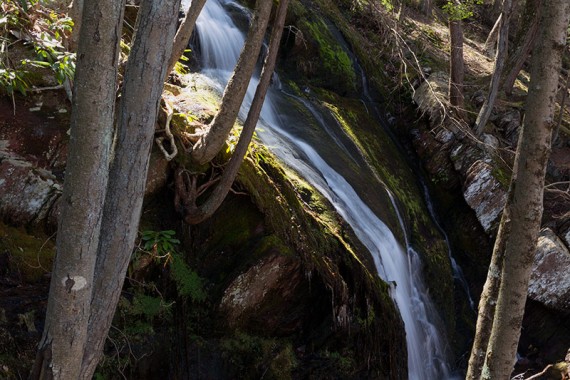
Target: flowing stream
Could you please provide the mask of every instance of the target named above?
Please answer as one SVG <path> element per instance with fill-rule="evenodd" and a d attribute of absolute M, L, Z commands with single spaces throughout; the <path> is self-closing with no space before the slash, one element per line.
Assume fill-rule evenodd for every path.
<path fill-rule="evenodd" d="M 257 131 L 259 137 L 282 162 L 296 171 L 330 201 L 371 253 L 381 278 L 392 284 L 391 295 L 399 310 L 405 325 L 408 353 L 409 378 L 413 380 L 451 379 L 447 344 L 439 318 L 422 279 L 420 258 L 408 242 L 403 221 L 392 194 L 377 178 L 358 149 L 345 133 L 332 115 L 308 100 L 289 94 L 279 87 L 277 78 L 266 98 Z M 234 68 L 245 39 L 245 34 L 234 23 L 227 10 L 228 6 L 245 12 L 241 7 L 228 0 L 208 0 L 197 22 L 200 55 L 203 66 L 202 73 L 211 79 L 216 87 L 222 92 Z M 397 222 L 391 228 L 400 228 L 404 235 L 404 244 L 399 243 L 394 234 L 378 215 L 395 214 Z M 253 78 L 239 117 L 245 117 L 254 94 L 257 78 Z"/>

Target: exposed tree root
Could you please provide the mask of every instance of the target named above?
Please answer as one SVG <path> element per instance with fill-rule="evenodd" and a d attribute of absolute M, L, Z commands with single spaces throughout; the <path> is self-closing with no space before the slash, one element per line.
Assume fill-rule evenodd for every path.
<path fill-rule="evenodd" d="M 167 114 L 166 122 L 165 127 L 162 131 L 165 133 L 166 137 L 162 136 L 156 138 L 155 140 L 159 148 L 164 155 L 166 160 L 170 161 L 177 156 L 178 152 L 174 139 L 174 136 L 170 130 L 170 125 L 174 111 L 167 101 L 163 99 L 163 103 L 165 107 Z M 172 151 L 170 154 L 164 146 L 163 142 L 166 138 L 169 141 Z"/>

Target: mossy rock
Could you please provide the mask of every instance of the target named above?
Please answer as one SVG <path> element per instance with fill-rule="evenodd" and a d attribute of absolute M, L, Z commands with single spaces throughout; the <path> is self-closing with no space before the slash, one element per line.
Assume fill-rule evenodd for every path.
<path fill-rule="evenodd" d="M 299 361 L 297 371 L 304 371 L 312 366 L 312 355 L 318 352 L 339 352 L 340 357 L 322 358 L 322 373 L 337 374 L 339 361 L 347 373 L 379 377 L 387 377 L 405 370 L 405 340 L 401 321 L 388 292 L 388 286 L 366 268 L 374 268 L 368 253 L 321 195 L 296 175 L 283 167 L 265 147 L 254 144 L 240 171 L 236 186 L 240 194 L 229 195 L 213 218 L 192 228 L 192 242 L 189 253 L 200 274 L 211 282 L 210 301 L 220 305 L 220 311 L 211 315 L 207 329 L 197 333 L 206 333 L 211 328 L 224 334 L 214 349 L 230 358 L 229 349 L 234 346 L 233 358 L 251 355 L 250 349 L 227 343 L 247 337 L 265 337 L 251 339 L 263 346 L 265 341 L 274 339 L 275 351 L 265 364 L 272 371 L 272 363 L 281 358 L 289 363 L 283 370 L 289 374 L 295 367 L 291 358 Z M 239 298 L 239 291 L 248 295 L 245 309 L 237 314 L 224 300 L 232 293 Z M 230 373 L 244 364 L 225 362 Z M 251 363 L 244 371 L 258 371 L 258 364 Z M 259 281 L 274 270 L 277 278 Z M 256 292 L 259 302 L 251 305 L 252 292 Z M 352 358 L 355 353 L 358 358 L 366 357 L 371 361 Z M 284 378 L 276 372 L 272 378 Z M 387 356 L 400 359 L 391 362 Z M 287 342 L 294 342 L 294 351 Z M 388 333 L 384 326 L 391 326 Z M 303 353 L 296 352 L 302 346 Z"/>
<path fill-rule="evenodd" d="M 40 233 L 36 233 L 37 236 L 30 234 L 23 228 L 17 228 L 6 225 L 0 222 L 0 260 L 6 264 L 0 267 L 0 276 L 6 276 L 18 282 L 33 283 L 39 282 L 46 279 L 45 275 L 51 271 L 52 266 L 55 255 L 55 246 L 53 237 L 48 237 Z"/>

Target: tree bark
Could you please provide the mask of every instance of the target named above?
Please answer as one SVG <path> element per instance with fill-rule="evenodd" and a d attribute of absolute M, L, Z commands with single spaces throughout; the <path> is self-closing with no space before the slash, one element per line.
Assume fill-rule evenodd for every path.
<path fill-rule="evenodd" d="M 171 73 L 176 63 L 183 54 L 187 47 L 195 26 L 196 21 L 206 2 L 206 0 L 192 0 L 191 4 L 185 17 L 178 29 L 173 44 L 172 51 L 167 70 L 167 74 Z"/>
<path fill-rule="evenodd" d="M 495 48 L 497 44 L 498 33 L 501 25 L 502 15 L 503 14 L 500 14 L 496 21 L 487 38 L 484 45 L 484 52 L 488 57 L 492 57 L 494 53 Z"/>
<path fill-rule="evenodd" d="M 498 45 L 494 68 L 488 95 L 478 115 L 475 125 L 475 133 L 478 137 L 482 134 L 493 108 L 498 92 L 500 80 L 508 52 L 509 27 L 512 5 L 512 0 L 503 0 L 503 7 L 501 25 L 498 38 Z"/>
<path fill-rule="evenodd" d="M 532 59 L 531 82 L 525 108 L 526 112 L 520 138 L 521 142 L 515 160 L 516 171 L 513 176 L 510 198 L 505 206 L 511 218 L 510 233 L 505 237 L 503 270 L 494 320 L 481 379 L 490 380 L 509 379 L 513 368 L 520 332 L 533 260 L 542 216 L 544 183 L 546 167 L 550 151 L 553 123 L 554 108 L 561 64 L 562 51 L 565 45 L 567 29 L 570 17 L 570 3 L 566 0 L 552 0 L 544 11 L 541 28 L 540 42 Z"/>
<path fill-rule="evenodd" d="M 210 217 L 219 207 L 227 195 L 247 152 L 248 147 L 256 127 L 258 121 L 268 88 L 269 88 L 274 70 L 285 21 L 287 10 L 289 0 L 281 0 L 278 7 L 269 44 L 268 51 L 258 85 L 238 142 L 230 160 L 224 171 L 220 180 L 216 187 L 205 202 L 201 206 L 196 206 L 196 199 L 190 199 L 191 203 L 190 208 L 186 207 L 184 218 L 185 222 L 189 224 L 197 224 Z M 182 173 L 177 173 L 177 188 L 183 185 L 178 182 L 184 180 Z"/>
<path fill-rule="evenodd" d="M 71 51 L 74 51 L 77 47 L 78 42 L 80 34 L 80 31 L 82 23 L 82 17 L 84 6 L 84 0 L 72 0 L 72 1 L 69 7 L 69 15 L 74 23 L 70 40 L 70 45 L 69 47 Z"/>
<path fill-rule="evenodd" d="M 519 30 L 522 35 L 517 38 L 517 48 L 515 52 L 508 60 L 506 67 L 509 68 L 504 80 L 502 87 L 507 95 L 511 95 L 516 79 L 524 64 L 531 52 L 535 43 L 540 18 L 543 6 L 542 5 L 542 0 L 527 0 L 525 6 L 525 10 L 523 18 L 523 23 Z"/>
<path fill-rule="evenodd" d="M 504 258 L 504 251 L 505 237 L 510 234 L 510 225 L 511 219 L 509 213 L 509 209 L 505 209 L 501 219 L 485 284 L 479 302 L 475 336 L 468 364 L 466 380 L 479 380 L 481 375 L 492 327 L 499 290 Z"/>
<path fill-rule="evenodd" d="M 123 12 L 123 2 L 112 0 L 87 1 L 83 15 L 83 27 L 80 35 L 75 84 L 75 94 L 72 105 L 71 132 L 60 218 L 57 237 L 57 254 L 53 269 L 44 332 L 38 347 L 38 353 L 30 378 L 35 379 L 79 379 L 81 359 L 88 332 L 87 328 L 93 287 L 92 283 L 107 183 L 109 158 L 112 138 L 120 36 Z"/>
<path fill-rule="evenodd" d="M 264 0 L 258 0 L 254 17 L 243 49 L 233 74 L 225 89 L 219 111 L 210 125 L 208 132 L 202 136 L 194 146 L 191 154 L 194 161 L 200 164 L 204 164 L 210 161 L 216 156 L 223 146 L 234 124 L 248 87 L 250 79 L 254 71 L 269 19 L 272 6 L 272 1 Z"/>
<path fill-rule="evenodd" d="M 119 298 L 136 237 L 142 205 L 145 185 L 158 108 L 175 31 L 176 19 L 180 5 L 180 0 L 143 0 L 137 20 L 136 33 L 126 67 L 117 125 L 116 147 L 110 170 L 108 190 L 106 197 L 97 256 L 93 296 L 91 300 L 91 316 L 89 320 L 89 337 L 87 346 L 82 356 L 83 366 L 80 379 L 91 379 L 101 355 L 103 348 Z"/>
<path fill-rule="evenodd" d="M 449 97 L 450 103 L 455 109 L 456 113 L 459 118 L 463 119 L 465 115 L 464 108 L 464 69 L 463 46 L 463 28 L 461 20 L 451 20 L 450 18 L 449 25 L 451 50 L 450 67 Z"/>
<path fill-rule="evenodd" d="M 558 142 L 560 131 L 560 127 L 561 127 L 565 111 L 565 107 L 568 93 L 568 90 L 570 86 L 570 70 L 568 70 L 566 74 L 566 81 L 565 85 L 561 90 L 563 91 L 562 98 L 560 102 L 560 111 L 557 120 L 556 126 L 554 132 L 553 143 L 555 146 Z"/>

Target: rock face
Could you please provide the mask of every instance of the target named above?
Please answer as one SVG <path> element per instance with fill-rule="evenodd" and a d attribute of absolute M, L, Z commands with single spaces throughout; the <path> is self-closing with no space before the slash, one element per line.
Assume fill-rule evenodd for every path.
<path fill-rule="evenodd" d="M 2 197 L 0 203 L 0 217 L 14 225 L 40 224 L 46 221 L 62 189 L 62 176 L 65 164 L 68 117 L 68 109 L 46 94 L 34 99 L 27 99 L 31 104 L 26 103 L 14 113 L 4 101 L 0 101 L 0 112 L 7 115 L 0 123 L 0 193 Z"/>
<path fill-rule="evenodd" d="M 0 191 L 2 198 L 0 205 L 0 215 L 14 225 L 26 225 L 46 218 L 50 210 L 61 191 L 61 186 L 51 172 L 35 167 L 28 161 L 14 153 L 0 147 Z"/>
<path fill-rule="evenodd" d="M 482 226 L 487 233 L 496 227 L 506 201 L 507 195 L 499 182 L 493 175 L 493 168 L 488 164 L 478 159 L 467 171 L 467 175 L 464 185 L 464 197 L 467 203 L 475 212 Z"/>
<path fill-rule="evenodd" d="M 531 281 L 529 285 L 529 295 L 530 299 L 537 301 L 552 309 L 561 311 L 570 312 L 570 277 L 569 273 L 570 265 L 570 253 L 567 247 L 552 230 L 547 228 L 542 231 L 538 241 L 537 251 L 535 257 Z"/>

